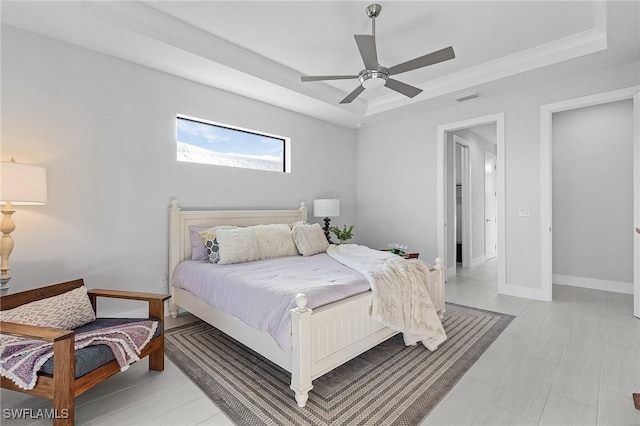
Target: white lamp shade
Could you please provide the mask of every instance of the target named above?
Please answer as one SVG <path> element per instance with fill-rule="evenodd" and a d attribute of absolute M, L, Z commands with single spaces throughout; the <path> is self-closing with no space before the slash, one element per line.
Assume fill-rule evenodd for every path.
<path fill-rule="evenodd" d="M 2 162 L 0 165 L 0 203 L 4 204 L 10 202 L 15 205 L 41 205 L 47 203 L 46 171 L 44 167 L 26 164 L 11 162 Z"/>
<path fill-rule="evenodd" d="M 336 217 L 340 216 L 340 199 L 318 199 L 314 201 L 314 217 Z"/>

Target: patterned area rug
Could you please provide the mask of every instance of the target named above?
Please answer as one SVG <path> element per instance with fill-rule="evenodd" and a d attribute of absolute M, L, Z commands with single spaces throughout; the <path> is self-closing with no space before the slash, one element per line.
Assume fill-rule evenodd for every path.
<path fill-rule="evenodd" d="M 200 321 L 166 331 L 166 355 L 210 397 L 231 420 L 240 425 L 413 425 L 418 424 L 449 391 L 515 317 L 448 303 L 443 324 L 449 339 L 431 354 L 423 345 L 404 347 L 401 335 L 397 335 L 314 381 L 306 407 L 301 409 L 297 407 L 290 385 L 290 374 L 276 365 L 209 325 Z"/>

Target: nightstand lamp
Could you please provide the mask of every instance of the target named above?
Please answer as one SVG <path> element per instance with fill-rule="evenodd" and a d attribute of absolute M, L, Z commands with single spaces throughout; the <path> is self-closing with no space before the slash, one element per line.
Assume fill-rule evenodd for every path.
<path fill-rule="evenodd" d="M 324 225 L 323 229 L 328 242 L 332 243 L 329 230 L 330 222 L 330 217 L 336 217 L 340 216 L 340 199 L 318 199 L 314 201 L 314 217 L 324 217 Z"/>
<path fill-rule="evenodd" d="M 2 234 L 0 241 L 0 289 L 9 289 L 8 283 L 11 278 L 8 273 L 9 269 L 9 257 L 14 247 L 14 243 L 10 235 L 16 228 L 12 219 L 13 205 L 44 205 L 47 201 L 46 172 L 44 168 L 39 166 L 17 163 L 11 158 L 11 162 L 0 162 L 0 204 L 2 204 L 1 212 L 3 216 L 0 226 Z"/>

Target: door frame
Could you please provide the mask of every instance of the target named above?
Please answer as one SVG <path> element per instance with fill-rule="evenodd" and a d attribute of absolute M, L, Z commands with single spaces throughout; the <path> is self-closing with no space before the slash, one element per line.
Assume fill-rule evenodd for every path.
<path fill-rule="evenodd" d="M 493 171 L 493 189 L 494 195 L 492 198 L 492 204 L 494 204 L 494 217 L 492 218 L 495 222 L 494 228 L 496 232 L 494 239 L 496 243 L 495 252 L 498 257 L 497 248 L 497 220 L 496 216 L 497 210 L 497 202 L 496 198 L 497 194 L 496 186 L 497 170 L 497 159 L 496 154 L 485 150 L 484 154 L 485 162 L 485 189 L 484 193 L 485 203 L 485 216 L 484 214 L 485 222 L 485 259 L 487 259 L 487 248 L 486 223 L 487 219 L 486 214 L 486 205 L 487 201 L 486 196 L 486 188 L 487 184 L 486 177 L 487 170 L 486 172 L 487 159 L 491 158 L 495 167 Z"/>
<path fill-rule="evenodd" d="M 486 124 L 496 124 L 497 166 L 496 182 L 497 192 L 497 215 L 498 227 L 497 231 L 498 259 L 498 293 L 504 293 L 506 284 L 506 254 L 505 197 L 505 171 L 506 167 L 505 154 L 505 112 L 492 114 L 444 124 L 437 126 L 437 150 L 436 191 L 437 213 L 437 249 L 438 257 L 446 263 L 446 197 L 446 174 L 447 170 L 446 159 L 446 132 Z"/>
<path fill-rule="evenodd" d="M 471 267 L 472 255 L 472 227 L 471 204 L 472 197 L 470 151 L 469 142 L 463 138 L 457 135 L 453 135 L 453 151 L 454 159 L 453 164 L 454 170 L 453 172 L 454 178 L 457 174 L 457 161 L 455 145 L 459 145 L 463 147 L 464 154 L 461 159 L 461 179 L 462 183 L 461 206 L 462 216 L 461 220 L 462 228 L 462 267 Z M 456 240 L 457 231 L 454 227 L 453 239 Z M 454 226 L 457 226 L 457 219 L 454 212 Z M 456 265 L 449 268 L 455 271 Z M 455 248 L 456 241 L 453 242 Z M 448 275 L 456 275 L 454 274 L 448 273 Z M 456 261 L 458 261 L 456 254 Z"/>
<path fill-rule="evenodd" d="M 541 179 L 541 229 L 541 298 L 548 301 L 552 300 L 552 202 L 552 117 L 553 113 L 622 100 L 633 99 L 633 138 L 634 184 L 634 226 L 640 226 L 640 167 L 636 166 L 640 163 L 640 86 L 630 87 L 562 101 L 541 106 L 540 129 L 541 139 L 540 143 L 541 161 L 540 175 Z M 634 232 L 634 315 L 640 319 L 640 235 Z"/>

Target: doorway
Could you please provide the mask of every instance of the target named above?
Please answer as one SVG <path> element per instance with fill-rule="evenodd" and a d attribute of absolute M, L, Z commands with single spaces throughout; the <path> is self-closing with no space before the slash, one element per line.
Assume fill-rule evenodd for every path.
<path fill-rule="evenodd" d="M 634 226 L 640 225 L 640 106 L 640 95 L 638 86 L 627 88 L 546 105 L 541 106 L 541 230 L 541 278 L 542 282 L 541 295 L 542 300 L 552 300 L 553 265 L 552 242 L 552 175 L 551 171 L 552 133 L 552 117 L 553 113 L 628 99 L 633 99 L 633 218 Z M 635 234 L 633 245 L 633 287 L 634 303 L 633 314 L 640 319 L 640 234 Z M 628 231 L 632 232 L 633 228 Z"/>
<path fill-rule="evenodd" d="M 437 131 L 438 148 L 437 171 L 437 187 L 438 215 L 437 219 L 438 241 L 438 255 L 444 262 L 448 273 L 452 272 L 451 268 L 455 266 L 454 249 L 456 245 L 452 210 L 455 211 L 455 186 L 453 182 L 452 143 L 454 134 L 461 138 L 465 139 L 463 130 L 476 128 L 489 125 L 493 126 L 495 137 L 495 203 L 496 247 L 498 271 L 498 293 L 504 293 L 506 266 L 504 246 L 505 242 L 505 224 L 504 219 L 505 207 L 504 194 L 505 184 L 504 161 L 505 131 L 504 112 L 438 126 Z M 475 217 L 471 206 L 470 234 L 471 234 L 469 247 L 471 254 L 468 258 L 471 266 L 482 264 L 486 260 L 484 236 L 485 226 L 484 206 L 482 206 Z M 476 201 L 478 206 L 484 205 L 484 150 L 479 150 L 479 158 L 480 164 L 476 171 L 481 177 L 477 179 L 481 187 L 475 191 L 471 190 L 471 184 L 468 193 L 471 198 L 470 206 Z M 470 151 L 469 155 L 472 174 L 474 167 L 474 153 Z"/>

